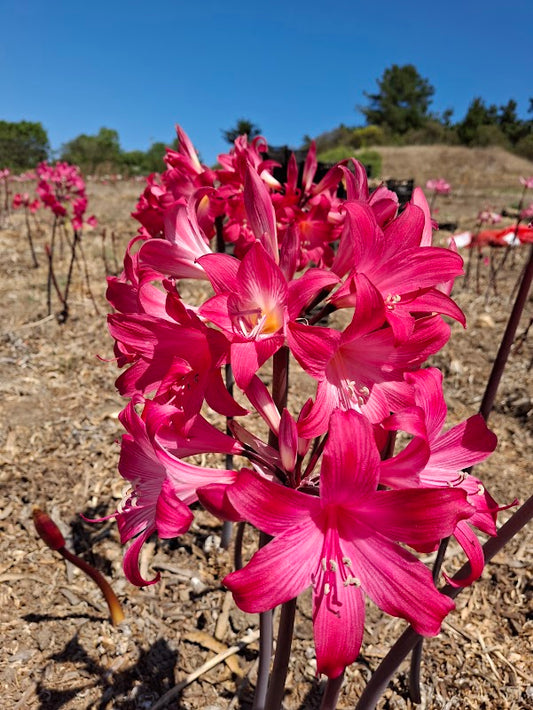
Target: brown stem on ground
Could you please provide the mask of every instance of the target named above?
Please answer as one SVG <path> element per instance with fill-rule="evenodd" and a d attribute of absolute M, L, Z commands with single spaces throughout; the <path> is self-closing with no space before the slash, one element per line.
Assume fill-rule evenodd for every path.
<path fill-rule="evenodd" d="M 33 513 L 33 519 L 35 528 L 38 534 L 51 549 L 56 551 L 60 554 L 67 560 L 79 568 L 96 583 L 102 592 L 107 603 L 109 610 L 112 624 L 116 626 L 122 622 L 124 618 L 124 614 L 119 601 L 106 579 L 93 567 L 82 559 L 77 556 L 66 549 L 64 537 L 58 527 L 54 522 L 45 512 L 38 508 L 34 508 Z"/>

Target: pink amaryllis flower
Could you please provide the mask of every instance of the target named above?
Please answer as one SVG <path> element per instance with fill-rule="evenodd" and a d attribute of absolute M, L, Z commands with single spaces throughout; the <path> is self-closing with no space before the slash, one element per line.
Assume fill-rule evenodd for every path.
<path fill-rule="evenodd" d="M 159 403 L 168 402 L 183 409 L 189 420 L 201 410 L 204 400 L 216 411 L 227 416 L 235 416 L 247 413 L 229 394 L 222 379 L 221 366 L 226 363 L 229 343 L 222 333 L 203 324 L 197 316 L 184 305 L 175 291 L 169 290 L 166 302 L 167 319 L 146 313 L 116 313 L 108 316 L 109 331 L 116 341 L 115 351 L 120 365 L 129 364 L 128 369 L 116 380 L 116 385 L 122 395 L 147 394 L 154 392 Z"/>
<path fill-rule="evenodd" d="M 205 270 L 210 279 L 216 294 L 199 308 L 200 315 L 218 326 L 231 342 L 231 362 L 236 383 L 241 389 L 246 389 L 255 373 L 284 343 L 288 292 L 287 282 L 280 268 L 260 242 L 256 242 L 240 261 L 228 255 L 216 254 L 203 256 L 197 261 Z"/>
<path fill-rule="evenodd" d="M 161 539 L 175 538 L 188 530 L 194 516 L 188 506 L 197 500 L 196 488 L 214 483 L 233 483 L 237 474 L 232 471 L 197 466 L 181 460 L 182 457 L 204 452 L 239 453 L 242 449 L 241 445 L 230 437 L 217 430 L 199 415 L 195 417 L 186 434 L 176 430 L 183 413 L 166 405 L 161 407 L 147 399 L 144 404 L 143 416 L 138 415 L 134 405 L 142 403 L 142 398 L 136 396 L 125 408 L 119 418 L 126 431 L 122 438 L 119 472 L 124 479 L 130 482 L 131 487 L 115 514 L 122 544 L 133 540 L 124 557 L 124 572 L 131 583 L 141 587 L 158 581 L 159 575 L 151 580 L 144 580 L 139 571 L 139 555 L 143 545 L 150 535 L 156 532 Z M 162 445 L 171 438 L 173 448 L 169 450 Z M 157 436 L 159 429 L 163 430 L 162 441 Z M 173 430 L 173 436 L 169 437 L 169 430 Z"/>
<path fill-rule="evenodd" d="M 447 194 L 451 191 L 451 187 L 449 183 L 443 178 L 436 179 L 431 179 L 427 181 L 426 186 L 427 189 L 432 191 L 436 194 Z"/>
<path fill-rule="evenodd" d="M 163 212 L 164 238 L 147 239 L 140 250 L 139 259 L 140 263 L 156 269 L 162 274 L 179 279 L 185 278 L 202 279 L 206 278 L 204 270 L 196 263 L 197 259 L 203 255 L 211 253 L 208 240 L 198 224 L 197 211 L 199 205 L 207 195 L 207 187 L 193 194 L 187 203 L 175 202 Z"/>
<path fill-rule="evenodd" d="M 288 329 L 288 340 L 292 352 L 303 368 L 318 381 L 316 400 L 312 411 L 300 431 L 302 436 L 309 437 L 324 433 L 327 429 L 329 417 L 335 408 L 360 411 L 373 423 L 377 423 L 390 414 L 413 404 L 413 389 L 404 379 L 404 373 L 419 367 L 425 359 L 442 348 L 449 337 L 449 327 L 438 315 L 418 319 L 408 342 L 397 344 L 391 327 L 382 327 L 385 319 L 382 296 L 361 274 L 357 303 L 352 321 L 343 332 L 328 328 L 290 323 Z"/>
<path fill-rule="evenodd" d="M 356 304 L 359 275 L 364 274 L 382 295 L 385 308 L 385 317 L 390 324 L 398 342 L 405 342 L 410 336 L 416 322 L 413 314 L 432 313 L 445 314 L 458 320 L 465 326 L 464 314 L 450 297 L 437 288 L 443 282 L 451 282 L 462 273 L 462 258 L 449 249 L 421 245 L 426 223 L 424 211 L 413 203 L 408 204 L 404 211 L 384 228 L 380 228 L 371 209 L 367 206 L 357 202 L 345 204 L 346 220 L 338 251 L 332 270 L 341 277 L 350 268 L 348 277 L 341 287 L 330 297 L 331 302 L 338 307 L 352 307 Z"/>
<path fill-rule="evenodd" d="M 495 434 L 489 430 L 482 416 L 477 414 L 443 432 L 447 409 L 442 390 L 442 373 L 434 367 L 406 374 L 406 380 L 414 387 L 415 403 L 421 418 L 413 409 L 398 413 L 385 422 L 386 427 L 392 429 L 400 428 L 416 435 L 409 445 L 396 456 L 381 463 L 380 483 L 394 488 L 427 487 L 463 489 L 466 493 L 468 502 L 473 506 L 473 514 L 469 520 L 460 520 L 452 533 L 468 557 L 471 567 L 471 573 L 459 583 L 466 587 L 481 575 L 484 565 L 484 557 L 480 542 L 472 529 L 474 527 L 489 535 L 496 535 L 496 517 L 500 508 L 480 480 L 465 470 L 487 458 L 495 449 L 497 442 Z"/>
<path fill-rule="evenodd" d="M 526 189 L 533 189 L 533 176 L 529 177 L 520 177 L 520 182 L 524 187 Z"/>
<path fill-rule="evenodd" d="M 228 575 L 223 582 L 232 591 L 239 608 L 252 613 L 268 610 L 297 596 L 309 586 L 313 588 L 313 620 L 318 672 L 335 678 L 356 659 L 361 645 L 364 625 L 364 591 L 384 612 L 407 619 L 420 634 L 431 635 L 438 634 L 442 620 L 453 607 L 453 602 L 435 589 L 429 570 L 398 543 L 411 544 L 448 535 L 460 519 L 469 517 L 472 511 L 462 490 L 425 490 L 391 491 L 378 490 L 380 461 L 371 426 L 364 417 L 354 412 L 336 411 L 332 417 L 321 469 L 319 496 L 311 495 L 276 484 L 246 470 L 242 471 L 234 485 L 227 487 L 225 499 L 238 514 L 275 538 L 254 555 L 244 568 Z M 200 491 L 201 500 L 209 499 L 209 487 Z"/>

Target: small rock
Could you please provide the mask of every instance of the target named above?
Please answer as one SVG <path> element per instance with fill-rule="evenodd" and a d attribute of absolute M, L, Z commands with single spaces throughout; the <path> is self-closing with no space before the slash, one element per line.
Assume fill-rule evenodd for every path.
<path fill-rule="evenodd" d="M 207 590 L 207 586 L 197 577 L 192 577 L 190 581 L 191 587 L 194 593 L 196 594 L 200 594 Z"/>
<path fill-rule="evenodd" d="M 204 543 L 204 552 L 209 553 L 215 550 L 219 550 L 220 548 L 221 540 L 220 536 L 216 535 L 209 535 L 206 539 Z"/>
<path fill-rule="evenodd" d="M 488 313 L 480 313 L 477 317 L 475 322 L 476 326 L 487 327 L 491 328 L 495 327 L 495 323 L 493 317 Z"/>

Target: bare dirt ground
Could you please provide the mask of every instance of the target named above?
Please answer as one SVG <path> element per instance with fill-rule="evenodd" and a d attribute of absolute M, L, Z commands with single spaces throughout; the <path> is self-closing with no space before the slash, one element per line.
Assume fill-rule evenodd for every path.
<path fill-rule="evenodd" d="M 200 511 L 190 532 L 177 542 L 154 542 L 143 557 L 144 566 L 163 575 L 160 584 L 140 590 L 126 583 L 121 569 L 122 551 L 114 521 L 86 524 L 79 514 L 95 517 L 113 513 L 121 497 L 123 483 L 116 471 L 121 428 L 116 415 L 125 404 L 115 391 L 116 366 L 101 359 L 112 357 L 112 343 L 106 332 L 105 271 L 100 233 L 105 226 L 107 268 L 114 268 L 109 236 L 114 230 L 120 261 L 127 242 L 137 228 L 129 216 L 142 186 L 134 183 L 106 184 L 89 183 L 90 210 L 100 219 L 100 227 L 84 236 L 84 251 L 89 267 L 91 288 L 100 314 L 96 313 L 79 269 L 75 274 L 70 317 L 65 325 L 46 317 L 44 247 L 48 233 L 36 237 L 39 269 L 31 269 L 22 215 L 14 215 L 0 233 L 1 259 L 0 438 L 0 678 L 3 708 L 54 710 L 151 708 L 164 693 L 221 650 L 239 642 L 258 621 L 236 609 L 219 581 L 231 567 L 231 553 L 218 548 L 220 525 Z M 519 534 L 486 568 L 480 581 L 457 597 L 457 608 L 445 621 L 440 636 L 427 642 L 422 674 L 423 709 L 522 710 L 533 707 L 532 527 Z M 453 185 L 452 195 L 438 199 L 443 220 L 457 220 L 460 229 L 472 227 L 478 210 L 489 204 L 499 208 L 516 204 L 521 191 L 518 176 L 533 174 L 533 165 L 500 151 L 424 148 L 382 148 L 386 177 L 415 178 L 420 185 L 431 177 L 445 177 Z M 476 413 L 510 308 L 509 297 L 527 257 L 522 248 L 509 258 L 498 280 L 498 293 L 480 294 L 458 282 L 454 294 L 467 315 L 468 330 L 454 324 L 450 344 L 432 362 L 444 371 L 450 425 Z M 527 498 L 532 491 L 533 395 L 531 366 L 533 346 L 532 333 L 522 343 L 516 342 L 489 421 L 500 440 L 496 454 L 475 470 L 500 504 Z M 257 667 L 256 642 L 187 686 L 168 706 L 187 710 L 249 708 Z M 110 625 L 104 601 L 93 583 L 44 546 L 32 527 L 31 512 L 35 504 L 47 510 L 61 526 L 70 548 L 106 574 L 123 604 L 127 619 L 117 629 Z M 321 684 L 315 677 L 310 598 L 305 594 L 300 601 L 285 707 L 290 710 L 318 708 Z M 338 707 L 352 709 L 370 674 L 406 625 L 404 621 L 386 617 L 369 604 L 364 642 L 359 659 L 348 671 Z M 407 667 L 404 663 L 378 707 L 393 710 L 414 709 L 406 690 Z M 452 548 L 445 570 L 453 573 L 464 561 L 457 548 Z M 517 332 L 523 334 L 532 313 L 531 302 Z M 294 391 L 300 396 L 303 383 L 296 374 Z M 255 539 L 249 532 L 246 549 L 251 550 Z M 504 510 L 501 522 L 512 514 Z"/>

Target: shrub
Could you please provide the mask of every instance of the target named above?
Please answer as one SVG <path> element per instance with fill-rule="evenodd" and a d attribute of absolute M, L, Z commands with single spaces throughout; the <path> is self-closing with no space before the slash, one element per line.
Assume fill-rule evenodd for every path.
<path fill-rule="evenodd" d="M 481 147 L 494 146 L 500 146 L 506 149 L 510 149 L 511 145 L 509 140 L 499 127 L 495 125 L 482 125 L 477 127 L 477 129 L 472 141 L 472 145 Z"/>
<path fill-rule="evenodd" d="M 357 152 L 355 157 L 366 166 L 369 176 L 375 178 L 380 176 L 382 172 L 382 159 L 380 153 L 374 150 L 363 150 Z"/>
<path fill-rule="evenodd" d="M 522 157 L 533 161 L 533 133 L 528 134 L 530 135 L 525 136 L 518 141 L 514 149 L 514 152 Z"/>
<path fill-rule="evenodd" d="M 340 145 L 322 152 L 317 155 L 318 161 L 326 163 L 336 163 L 347 158 L 354 157 L 370 169 L 369 173 L 372 177 L 376 177 L 381 174 L 382 164 L 382 160 L 380 154 L 374 150 L 368 150 L 354 151 L 351 146 L 344 145 Z"/>
<path fill-rule="evenodd" d="M 353 135 L 351 143 L 355 148 L 365 147 L 371 145 L 383 145 L 386 140 L 386 135 L 384 129 L 378 126 L 372 125 L 356 128 L 353 131 Z"/>

